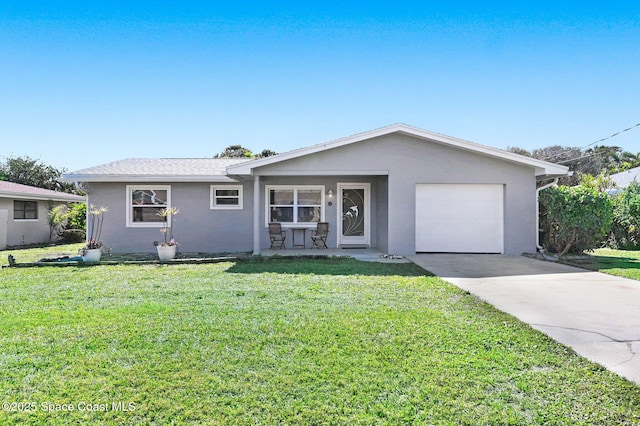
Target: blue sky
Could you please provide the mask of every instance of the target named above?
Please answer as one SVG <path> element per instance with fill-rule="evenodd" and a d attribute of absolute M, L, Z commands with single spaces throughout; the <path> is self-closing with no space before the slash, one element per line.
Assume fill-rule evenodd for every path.
<path fill-rule="evenodd" d="M 496 147 L 518 146 L 529 149 L 557 144 L 581 147 L 640 122 L 640 8 L 637 1 L 504 1 L 284 2 L 42 1 L 0 1 L 0 156 L 30 156 L 57 167 L 74 170 L 128 157 L 209 157 L 231 144 L 241 144 L 257 152 L 267 148 L 282 152 L 399 122 Z M 640 127 L 603 143 L 640 152 Z"/>

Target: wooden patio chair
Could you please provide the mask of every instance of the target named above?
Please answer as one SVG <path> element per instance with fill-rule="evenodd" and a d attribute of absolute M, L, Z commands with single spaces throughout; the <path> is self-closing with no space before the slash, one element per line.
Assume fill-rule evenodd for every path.
<path fill-rule="evenodd" d="M 311 231 L 311 235 L 310 237 L 313 243 L 312 248 L 327 249 L 326 239 L 327 239 L 329 228 L 329 222 L 317 222 L 317 229 Z"/>
<path fill-rule="evenodd" d="M 276 222 L 271 222 L 273 223 L 269 223 L 269 235 L 271 246 L 270 244 L 270 249 L 278 248 L 281 249 L 285 248 L 285 242 L 286 236 L 285 231 L 282 231 L 281 224 Z"/>

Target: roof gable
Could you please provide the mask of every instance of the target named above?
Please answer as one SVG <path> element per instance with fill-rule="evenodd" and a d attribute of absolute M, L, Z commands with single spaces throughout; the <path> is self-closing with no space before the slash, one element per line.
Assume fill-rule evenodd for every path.
<path fill-rule="evenodd" d="M 536 176 L 541 177 L 565 176 L 570 173 L 568 167 L 539 160 L 491 147 L 440 134 L 421 129 L 404 124 L 395 124 L 389 126 L 311 146 L 241 164 L 232 165 L 226 171 L 231 175 L 253 175 L 255 169 L 272 164 L 359 142 L 395 133 L 403 134 L 427 141 L 445 145 L 515 163 L 534 167 Z"/>

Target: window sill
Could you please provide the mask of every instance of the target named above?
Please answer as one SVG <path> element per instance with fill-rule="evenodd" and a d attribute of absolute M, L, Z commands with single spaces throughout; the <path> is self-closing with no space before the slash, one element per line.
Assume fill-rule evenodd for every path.
<path fill-rule="evenodd" d="M 315 229 L 317 226 L 318 222 L 307 222 L 293 223 L 287 222 L 289 223 L 281 222 L 271 222 L 274 223 L 280 223 L 282 228 L 282 229 L 297 228 L 311 228 Z M 268 229 L 268 224 L 264 227 Z"/>
<path fill-rule="evenodd" d="M 161 228 L 166 224 L 162 223 L 128 223 L 126 227 L 129 228 Z"/>

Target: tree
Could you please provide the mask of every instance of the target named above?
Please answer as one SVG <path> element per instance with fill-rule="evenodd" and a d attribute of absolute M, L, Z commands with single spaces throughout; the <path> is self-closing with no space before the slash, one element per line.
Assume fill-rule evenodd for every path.
<path fill-rule="evenodd" d="M 510 152 L 528 157 L 532 157 L 532 153 L 528 151 L 525 149 L 518 147 L 511 147 L 509 146 L 505 149 Z"/>
<path fill-rule="evenodd" d="M 12 182 L 41 188 L 71 193 L 75 192 L 72 184 L 61 182 L 61 175 L 65 170 L 59 170 L 49 165 L 37 161 L 28 157 L 16 157 L 8 158 L 5 163 L 0 163 L 0 180 Z"/>
<path fill-rule="evenodd" d="M 555 163 L 565 163 L 573 161 L 583 155 L 581 149 L 576 147 L 564 147 L 557 145 L 541 148 L 532 150 L 532 157 L 538 159 Z"/>
<path fill-rule="evenodd" d="M 272 156 L 277 155 L 277 152 L 268 149 L 264 149 L 260 154 L 256 155 L 256 158 L 263 158 Z"/>
<path fill-rule="evenodd" d="M 214 158 L 252 158 L 253 154 L 252 154 L 251 150 L 247 149 L 240 145 L 231 145 L 226 148 L 220 153 L 215 155 Z"/>
<path fill-rule="evenodd" d="M 264 149 L 260 154 L 254 155 L 251 150 L 240 145 L 231 145 L 226 148 L 220 153 L 216 154 L 213 158 L 262 158 L 272 156 L 277 154 L 277 152 L 268 149 Z"/>
<path fill-rule="evenodd" d="M 584 149 L 576 147 L 564 147 L 557 145 L 536 149 L 530 152 L 524 149 L 517 147 L 508 147 L 507 150 L 514 153 L 550 162 L 568 166 L 575 174 L 570 177 L 562 178 L 559 183 L 571 186 L 578 185 L 583 175 L 588 175 L 597 176 L 604 172 L 607 175 L 619 172 L 640 165 L 640 155 L 634 155 L 629 152 L 624 152 L 620 147 L 612 146 L 596 146 L 592 148 Z"/>
<path fill-rule="evenodd" d="M 614 180 L 603 172 L 602 172 L 597 176 L 593 176 L 588 174 L 581 176 L 580 185 L 593 189 L 601 193 L 606 193 L 610 190 L 614 189 L 617 186 Z"/>

